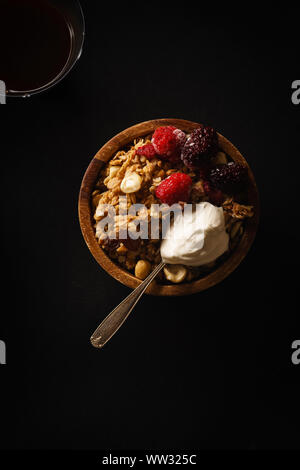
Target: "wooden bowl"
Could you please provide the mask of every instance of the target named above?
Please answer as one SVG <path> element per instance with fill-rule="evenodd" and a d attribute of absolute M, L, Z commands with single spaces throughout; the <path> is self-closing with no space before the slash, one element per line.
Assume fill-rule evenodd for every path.
<path fill-rule="evenodd" d="M 113 262 L 100 247 L 95 236 L 93 214 L 91 204 L 91 196 L 98 178 L 100 169 L 114 156 L 117 151 L 122 149 L 135 139 L 152 133 L 159 126 L 173 125 L 188 133 L 199 126 L 199 123 L 192 122 L 180 119 L 156 119 L 137 124 L 119 133 L 105 144 L 98 152 L 90 163 L 82 181 L 79 197 L 79 217 L 82 233 L 88 247 L 97 262 L 113 277 L 130 288 L 135 288 L 142 282 L 136 277 Z M 174 285 L 160 285 L 154 280 L 147 290 L 147 293 L 155 295 L 186 295 L 201 291 L 213 286 L 223 280 L 237 267 L 246 255 L 252 244 L 256 234 L 259 218 L 259 200 L 257 188 L 253 174 L 248 164 L 236 147 L 222 135 L 218 134 L 220 148 L 234 160 L 248 166 L 250 182 L 248 193 L 248 203 L 254 206 L 254 217 L 246 221 L 243 235 L 238 245 L 226 261 L 206 276 L 193 282 Z"/>

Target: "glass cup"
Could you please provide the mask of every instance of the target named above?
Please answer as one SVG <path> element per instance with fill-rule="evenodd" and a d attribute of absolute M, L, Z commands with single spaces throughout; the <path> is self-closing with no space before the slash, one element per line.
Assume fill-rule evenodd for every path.
<path fill-rule="evenodd" d="M 10 89 L 8 84 L 7 84 L 6 96 L 11 97 L 28 97 L 46 91 L 53 87 L 66 77 L 80 57 L 82 53 L 83 46 L 85 35 L 85 24 L 83 12 L 79 1 L 75 0 L 47 0 L 48 4 L 55 7 L 63 16 L 70 33 L 70 52 L 66 62 L 62 69 L 49 82 L 35 88 L 18 90 Z"/>

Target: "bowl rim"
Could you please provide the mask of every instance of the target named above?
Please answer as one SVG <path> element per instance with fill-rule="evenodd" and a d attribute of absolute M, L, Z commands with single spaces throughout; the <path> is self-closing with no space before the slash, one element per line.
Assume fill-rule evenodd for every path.
<path fill-rule="evenodd" d="M 91 205 L 91 194 L 93 190 L 101 168 L 113 157 L 118 150 L 132 142 L 136 138 L 145 136 L 153 132 L 158 126 L 173 125 L 186 132 L 190 132 L 202 124 L 182 119 L 170 118 L 159 118 L 135 124 L 117 134 L 104 144 L 92 159 L 83 177 L 79 193 L 78 208 L 79 221 L 83 237 L 92 255 L 101 267 L 116 280 L 133 289 L 139 286 L 142 281 L 138 279 L 132 274 L 113 262 L 99 245 L 96 238 L 93 223 L 93 215 Z M 190 295 L 207 289 L 219 283 L 235 270 L 247 254 L 255 238 L 258 226 L 260 209 L 257 185 L 252 171 L 247 161 L 236 147 L 223 135 L 218 133 L 219 147 L 224 151 L 234 160 L 247 166 L 250 180 L 248 193 L 249 203 L 254 206 L 254 216 L 247 220 L 244 232 L 238 245 L 230 256 L 219 266 L 207 275 L 192 282 L 173 285 L 160 285 L 154 280 L 145 292 L 152 295 L 166 296 Z"/>

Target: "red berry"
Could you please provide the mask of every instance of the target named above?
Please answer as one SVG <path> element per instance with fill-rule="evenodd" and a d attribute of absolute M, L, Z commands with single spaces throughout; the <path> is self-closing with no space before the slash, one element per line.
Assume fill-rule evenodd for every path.
<path fill-rule="evenodd" d="M 152 143 L 155 150 L 158 155 L 162 158 L 173 161 L 181 159 L 180 158 L 181 149 L 185 142 L 186 137 L 184 132 L 177 128 L 173 126 L 161 126 L 155 130 L 152 139 Z"/>
<path fill-rule="evenodd" d="M 160 183 L 156 190 L 156 197 L 162 202 L 171 205 L 180 201 L 187 202 L 189 198 L 192 185 L 192 178 L 184 173 L 177 172 L 179 173 L 174 173 Z"/>
<path fill-rule="evenodd" d="M 141 155 L 139 156 L 144 156 L 149 159 L 154 158 L 156 155 L 156 153 L 152 143 L 148 143 L 140 147 L 136 150 L 136 154 Z"/>

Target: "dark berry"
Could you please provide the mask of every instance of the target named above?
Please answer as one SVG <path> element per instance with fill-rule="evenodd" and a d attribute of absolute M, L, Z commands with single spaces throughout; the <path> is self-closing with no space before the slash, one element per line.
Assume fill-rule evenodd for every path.
<path fill-rule="evenodd" d="M 210 171 L 209 179 L 214 186 L 226 192 L 234 192 L 242 189 L 242 186 L 246 183 L 247 179 L 247 168 L 239 163 L 231 162 L 224 165 L 217 166 Z"/>
<path fill-rule="evenodd" d="M 216 131 L 212 127 L 206 126 L 201 126 L 193 131 L 186 140 L 181 152 L 181 158 L 186 166 L 192 169 L 195 169 L 201 166 L 204 161 L 212 156 L 217 151 L 218 145 L 218 139 Z"/>

